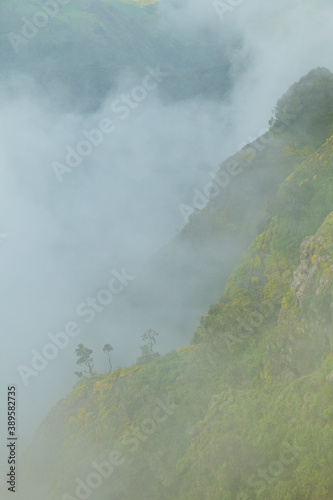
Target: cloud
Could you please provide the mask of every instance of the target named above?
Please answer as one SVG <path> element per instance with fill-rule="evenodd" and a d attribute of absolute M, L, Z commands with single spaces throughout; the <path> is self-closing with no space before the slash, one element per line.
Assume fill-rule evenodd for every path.
<path fill-rule="evenodd" d="M 26 78 L 8 81 L 0 90 L 0 163 L 1 179 L 0 194 L 2 213 L 0 232 L 10 235 L 0 246 L 2 277 L 0 284 L 2 328 L 8 340 L 1 352 L 2 380 L 22 384 L 16 367 L 20 364 L 28 365 L 32 359 L 31 349 L 41 351 L 52 334 L 58 333 L 68 321 L 76 320 L 76 306 L 103 289 L 112 269 L 120 271 L 123 267 L 131 274 L 135 274 L 151 255 L 173 238 L 176 232 L 184 223 L 177 207 L 192 188 L 206 183 L 207 173 L 216 170 L 221 159 L 231 153 L 236 144 L 230 135 L 225 117 L 225 110 L 221 103 L 199 100 L 176 104 L 164 103 L 154 91 L 123 120 L 111 108 L 112 102 L 130 93 L 143 80 L 137 74 L 119 80 L 116 90 L 109 95 L 100 109 L 93 113 L 65 113 L 53 104 L 53 94 L 42 93 L 36 83 Z M 28 436 L 53 403 L 66 393 L 74 382 L 76 339 L 71 339 L 71 345 L 55 359 L 37 380 L 19 393 L 22 427 Z M 55 160 L 63 161 L 68 144 L 75 147 L 82 138 L 82 130 L 93 130 L 103 119 L 112 119 L 117 127 L 60 184 L 51 165 Z M 85 330 L 79 340 L 91 347 L 98 343 L 110 342 L 114 347 L 115 363 L 131 363 L 139 353 L 142 331 L 136 332 L 136 341 L 118 337 L 116 324 L 110 325 L 112 318 Z M 134 317 L 131 329 L 137 331 Z M 170 348 L 176 345 L 167 341 L 166 345 Z"/>

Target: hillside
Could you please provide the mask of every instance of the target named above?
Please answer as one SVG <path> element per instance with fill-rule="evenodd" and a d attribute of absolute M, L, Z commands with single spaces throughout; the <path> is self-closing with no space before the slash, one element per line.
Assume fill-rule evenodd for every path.
<path fill-rule="evenodd" d="M 167 354 L 151 362 L 118 370 L 108 375 L 94 375 L 80 381 L 66 397 L 56 405 L 40 428 L 21 465 L 21 482 L 24 486 L 24 499 L 71 500 L 91 496 L 94 500 L 159 499 L 189 500 L 208 499 L 329 500 L 333 498 L 332 468 L 333 464 L 332 398 L 333 394 L 332 316 L 333 270 L 333 197 L 332 74 L 323 68 L 311 72 L 289 89 L 277 104 L 268 132 L 258 143 L 266 146 L 259 150 L 249 144 L 222 166 L 222 171 L 236 161 L 242 172 L 222 195 L 216 196 L 197 215 L 193 215 L 179 237 L 200 252 L 215 241 L 216 260 L 226 236 L 237 242 L 237 232 L 248 228 L 239 255 L 229 258 L 239 261 L 224 286 L 220 273 L 213 285 L 222 295 L 203 317 L 190 346 Z"/>
<path fill-rule="evenodd" d="M 272 214 L 267 213 L 267 204 L 277 193 L 280 183 L 295 171 L 296 167 L 313 154 L 332 132 L 333 88 L 333 76 L 328 70 L 318 69 L 311 72 L 290 88 L 277 104 L 273 113 L 270 131 L 245 147 L 223 163 L 217 173 L 211 199 L 208 203 L 209 184 L 199 187 L 192 203 L 183 207 L 185 215 L 189 213 L 189 221 L 177 237 L 154 256 L 137 277 L 117 311 L 111 313 L 117 317 L 117 324 L 122 324 L 127 336 L 131 332 L 129 317 L 136 317 L 137 331 L 144 331 L 152 326 L 165 335 L 189 342 L 197 326 L 200 315 L 206 314 L 209 306 L 217 301 L 233 269 L 240 264 L 245 251 L 257 235 L 266 228 Z M 150 311 L 148 324 L 146 311 Z"/>

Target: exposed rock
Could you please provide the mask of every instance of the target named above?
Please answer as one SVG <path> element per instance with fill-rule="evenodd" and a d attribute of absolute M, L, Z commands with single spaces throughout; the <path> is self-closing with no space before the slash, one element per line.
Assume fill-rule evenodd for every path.
<path fill-rule="evenodd" d="M 299 306 L 301 307 L 304 295 L 310 292 L 312 296 L 318 296 L 321 292 L 325 292 L 329 293 L 332 285 L 333 267 L 333 262 L 332 257 L 327 249 L 327 242 L 333 247 L 333 234 L 323 236 L 328 224 L 332 222 L 333 218 L 333 211 L 328 217 L 315 236 L 309 236 L 304 239 L 300 248 L 300 265 L 294 273 L 294 277 L 291 288 L 295 294 Z M 323 273 L 323 266 L 324 262 L 326 269 L 329 273 Z"/>
<path fill-rule="evenodd" d="M 318 267 L 312 263 L 312 258 L 314 254 L 314 237 L 308 235 L 303 241 L 300 248 L 300 256 L 301 262 L 298 268 L 294 273 L 294 279 L 291 288 L 295 293 L 298 304 L 301 305 L 302 299 L 304 295 L 305 290 L 309 288 L 314 276 L 318 269 Z"/>

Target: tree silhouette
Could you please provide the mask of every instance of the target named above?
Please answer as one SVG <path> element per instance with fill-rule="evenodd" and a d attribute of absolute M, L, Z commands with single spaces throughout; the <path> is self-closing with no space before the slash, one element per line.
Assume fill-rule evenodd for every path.
<path fill-rule="evenodd" d="M 105 344 L 103 348 L 103 352 L 107 354 L 109 363 L 109 373 L 113 372 L 112 371 L 111 354 L 112 350 L 113 352 L 113 347 L 109 344 Z"/>
<path fill-rule="evenodd" d="M 92 356 L 93 351 L 82 344 L 79 344 L 76 350 L 75 349 L 75 353 L 78 358 L 76 362 L 78 365 L 82 365 L 87 368 L 81 372 L 75 372 L 75 373 L 79 378 L 83 376 L 83 373 L 87 373 L 91 375 L 92 373 L 93 367 L 94 365 L 93 360 L 91 354 Z"/>
<path fill-rule="evenodd" d="M 156 352 L 152 351 L 156 343 L 156 337 L 160 334 L 154 330 L 150 329 L 144 333 L 142 337 L 142 341 L 143 339 L 146 343 L 146 344 L 140 347 L 141 352 L 141 356 L 137 359 L 138 364 L 142 364 L 151 362 L 154 359 L 160 356 L 160 354 Z"/>

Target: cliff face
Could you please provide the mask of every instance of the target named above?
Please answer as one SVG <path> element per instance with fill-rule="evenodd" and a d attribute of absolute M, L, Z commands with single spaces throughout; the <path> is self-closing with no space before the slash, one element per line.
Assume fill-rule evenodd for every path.
<path fill-rule="evenodd" d="M 268 347 L 269 354 L 267 366 L 273 375 L 279 380 L 290 379 L 309 374 L 319 366 L 324 358 L 332 352 L 333 346 L 332 324 L 333 300 L 333 211 L 327 217 L 314 236 L 308 236 L 303 239 L 300 248 L 300 263 L 294 272 L 290 288 L 284 296 L 277 326 L 274 337 Z"/>
<path fill-rule="evenodd" d="M 312 258 L 314 254 L 314 248 L 315 244 L 313 240 L 313 237 L 309 236 L 304 239 L 301 245 L 300 252 L 300 257 L 301 263 L 297 270 L 296 270 L 294 274 L 294 279 L 291 288 L 295 294 L 297 299 L 297 303 L 301 306 L 302 300 L 304 296 L 305 291 L 309 289 L 313 281 L 313 279 L 317 271 L 317 268 L 312 261 Z"/>
<path fill-rule="evenodd" d="M 327 304 L 331 296 L 333 281 L 333 264 L 332 260 L 333 238 L 332 230 L 333 212 L 332 212 L 318 231 L 314 237 L 306 237 L 301 244 L 300 255 L 300 265 L 294 273 L 294 279 L 291 288 L 295 294 L 299 307 L 304 310 L 305 306 L 308 305 L 306 299 L 309 299 L 325 295 Z M 327 320 L 332 320 L 331 316 L 327 315 Z M 330 302 L 330 308 L 333 307 L 333 302 Z"/>
<path fill-rule="evenodd" d="M 305 238 L 301 246 L 300 258 L 301 262 L 294 274 L 294 278 L 291 289 L 295 296 L 295 300 L 302 316 L 313 325 L 313 328 L 323 340 L 326 345 L 331 349 L 333 348 L 332 326 L 333 316 L 333 221 L 333 211 L 318 230 L 315 236 Z"/>

